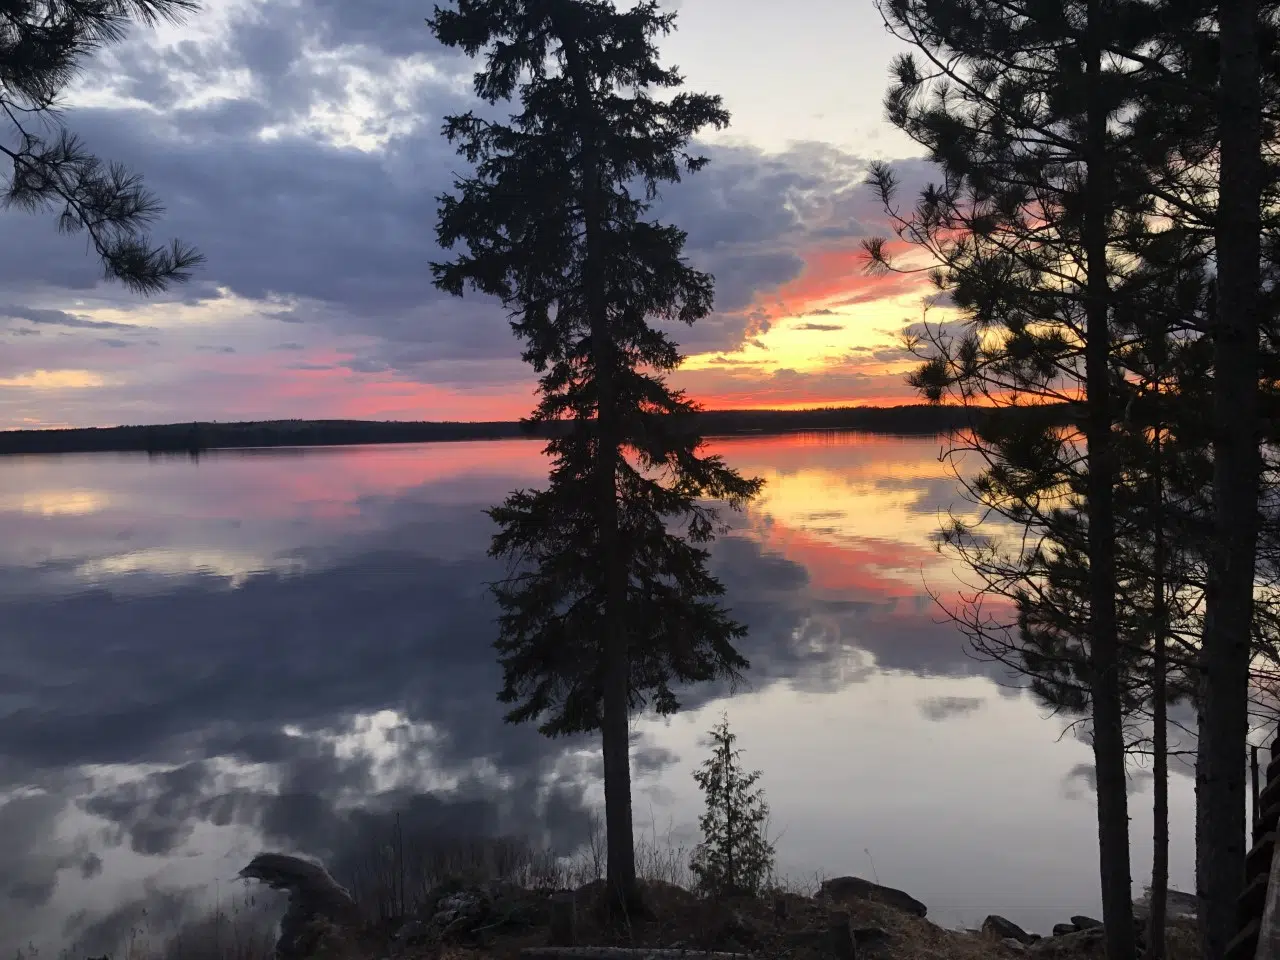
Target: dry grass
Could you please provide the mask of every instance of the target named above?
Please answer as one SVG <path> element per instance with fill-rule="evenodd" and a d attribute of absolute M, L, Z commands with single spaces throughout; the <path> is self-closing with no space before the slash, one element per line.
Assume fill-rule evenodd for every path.
<path fill-rule="evenodd" d="M 167 960 L 265 960 L 273 959 L 277 920 L 252 915 L 218 911 L 205 918 L 185 925 L 165 941 L 157 954 Z M 136 950 L 125 956 L 122 960 L 148 960 L 149 952 Z"/>
<path fill-rule="evenodd" d="M 717 902 L 701 900 L 686 890 L 661 883 L 645 883 L 646 900 L 655 915 L 651 921 L 638 921 L 622 932 L 599 925 L 591 905 L 595 884 L 583 891 L 587 908 L 580 914 L 580 941 L 594 944 L 744 951 L 761 960 L 830 960 L 824 936 L 833 912 L 846 913 L 854 930 L 874 928 L 888 934 L 859 947 L 859 956 L 877 960 L 1050 960 L 1104 960 L 1100 939 L 1057 938 L 1025 953 L 983 936 L 943 928 L 926 920 L 878 903 L 852 900 L 838 904 L 795 893 L 778 893 L 762 898 Z M 545 930 L 480 946 L 446 948 L 441 955 L 449 960 L 515 960 L 521 947 L 545 943 Z M 1198 960 L 1194 927 L 1181 922 L 1170 929 L 1168 960 Z M 786 903 L 786 917 L 780 920 L 775 906 L 778 899 Z"/>
<path fill-rule="evenodd" d="M 995 940 L 942 927 L 882 904 L 855 900 L 834 903 L 814 898 L 821 878 L 775 882 L 765 896 L 721 901 L 703 900 L 690 892 L 689 850 L 652 826 L 637 838 L 637 863 L 651 917 L 636 918 L 622 929 L 601 922 L 600 900 L 605 863 L 603 828 L 597 824 L 587 845 L 573 857 L 559 857 L 509 838 L 446 841 L 398 834 L 388 842 L 369 844 L 360 856 L 335 864 L 335 877 L 352 891 L 368 921 L 364 937 L 330 939 L 316 960 L 378 960 L 389 956 L 408 960 L 515 960 L 521 948 L 546 943 L 547 927 L 487 934 L 480 943 L 466 945 L 438 944 L 405 954 L 391 937 L 405 918 L 423 914 L 442 887 L 462 888 L 493 880 L 505 881 L 527 892 L 529 899 L 544 901 L 557 891 L 576 890 L 579 942 L 601 945 L 669 947 L 747 952 L 763 960 L 824 960 L 829 954 L 825 938 L 833 910 L 847 913 L 853 928 L 875 928 L 885 933 L 860 947 L 858 955 L 875 960 L 1012 960 L 1020 953 Z M 274 922 L 262 909 L 216 911 L 173 932 L 134 930 L 132 939 L 111 955 L 118 960 L 273 960 Z M 1043 942 L 1028 954 L 1033 960 L 1102 960 L 1101 943 L 1084 937 Z M 1170 928 L 1168 960 L 1198 960 L 1194 928 L 1182 922 Z M 83 951 L 65 960 L 84 960 Z"/>

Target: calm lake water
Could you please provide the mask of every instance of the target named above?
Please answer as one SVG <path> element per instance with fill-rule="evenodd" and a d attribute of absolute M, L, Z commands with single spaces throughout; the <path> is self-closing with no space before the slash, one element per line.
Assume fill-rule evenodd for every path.
<path fill-rule="evenodd" d="M 235 874 L 259 848 L 328 854 L 353 821 L 403 808 L 454 834 L 516 832 L 566 851 L 583 842 L 600 799 L 597 749 L 590 739 L 551 741 L 501 720 L 487 583 L 499 570 L 485 555 L 491 525 L 481 511 L 515 487 L 542 483 L 545 465 L 536 441 L 212 453 L 195 461 L 126 454 L 0 459 L 0 953 L 33 943 L 49 956 L 70 944 L 100 952 L 136 924 L 144 906 L 155 928 L 232 895 Z M 932 546 L 946 510 L 968 511 L 936 439 L 831 434 L 718 441 L 733 466 L 766 479 L 764 494 L 714 547 L 714 565 L 737 617 L 748 625 L 749 690 L 689 690 L 684 712 L 669 720 L 636 719 L 634 798 L 638 830 L 676 844 L 693 840 L 701 801 L 690 773 L 704 757 L 704 733 L 726 709 L 750 766 L 760 768 L 773 812 L 780 870 L 798 879 L 855 874 L 908 890 L 944 925 L 975 925 L 993 911 L 1041 932 L 1074 913 L 1098 914 L 1091 751 L 992 666 L 976 662 L 928 595 L 955 596 L 958 569 Z M 1192 889 L 1193 788 L 1187 776 L 1174 776 L 1172 885 Z M 1135 770 L 1132 798 L 1135 884 L 1150 870 L 1150 778 Z"/>

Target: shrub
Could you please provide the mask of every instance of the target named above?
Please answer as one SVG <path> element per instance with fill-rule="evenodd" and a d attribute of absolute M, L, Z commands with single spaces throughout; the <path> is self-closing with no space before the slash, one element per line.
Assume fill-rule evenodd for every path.
<path fill-rule="evenodd" d="M 773 872 L 774 848 L 767 838 L 769 811 L 763 789 L 756 786 L 761 771 L 745 772 L 726 715 L 710 732 L 712 754 L 693 775 L 706 798 L 706 809 L 699 821 L 703 840 L 694 850 L 690 863 L 697 891 L 705 896 L 756 895 L 763 890 Z"/>

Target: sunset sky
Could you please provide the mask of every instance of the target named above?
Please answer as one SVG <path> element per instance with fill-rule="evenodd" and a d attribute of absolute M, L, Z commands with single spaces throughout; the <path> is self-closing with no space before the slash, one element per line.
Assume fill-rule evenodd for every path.
<path fill-rule="evenodd" d="M 532 380 L 499 306 L 476 295 L 454 300 L 432 289 L 428 263 L 443 256 L 434 243 L 435 198 L 465 166 L 438 134 L 442 116 L 469 109 L 472 64 L 435 44 L 424 22 L 432 4 L 410 0 L 208 0 L 184 26 L 138 31 L 99 58 L 68 100 L 65 121 L 98 153 L 140 171 L 168 209 L 155 239 L 177 236 L 198 246 L 209 260 L 190 285 L 147 301 L 104 283 L 82 237 L 58 236 L 52 217 L 8 211 L 0 222 L 0 428 L 272 418 L 499 419 L 520 417 L 532 407 Z M 733 116 L 731 129 L 706 138 L 711 165 L 662 196 L 657 215 L 689 230 L 689 258 L 717 277 L 716 314 L 677 335 L 690 359 L 676 379 L 709 407 L 792 407 L 910 401 L 895 333 L 920 315 L 922 288 L 912 279 L 864 275 L 858 242 L 886 230 L 877 200 L 862 182 L 871 159 L 892 159 L 908 190 L 930 177 L 915 148 L 881 118 L 889 59 L 902 48 L 887 35 L 872 1 L 678 0 L 678 30 L 662 47 L 664 59 L 684 70 L 690 89 L 721 94 Z"/>

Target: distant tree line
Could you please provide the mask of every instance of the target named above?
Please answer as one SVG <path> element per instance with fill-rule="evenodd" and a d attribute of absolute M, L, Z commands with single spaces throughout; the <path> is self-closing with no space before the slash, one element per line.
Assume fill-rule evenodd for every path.
<path fill-rule="evenodd" d="M 0 454 L 24 454 L 117 451 L 162 452 L 193 452 L 229 448 L 325 446 L 465 440 L 505 439 L 530 435 L 529 429 L 521 422 L 388 422 L 332 420 L 285 420 L 237 423 L 203 422 L 151 425 L 0 432 Z"/>
<path fill-rule="evenodd" d="M 117 451 L 191 453 L 217 449 L 359 445 L 368 444 L 495 440 L 533 437 L 546 438 L 567 428 L 554 422 L 504 421 L 415 422 L 338 420 L 284 420 L 235 423 L 206 422 L 90 428 L 0 431 L 0 455 Z M 979 410 L 923 404 L 890 407 L 854 407 L 791 411 L 758 410 L 701 412 L 690 415 L 681 430 L 695 430 L 709 436 L 850 430 L 911 435 L 930 435 L 983 423 L 992 416 L 1036 417 L 1066 424 L 1078 414 L 1068 405 L 1047 406 L 1041 410 Z"/>

